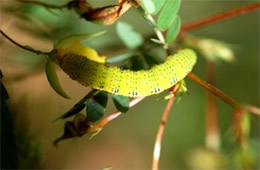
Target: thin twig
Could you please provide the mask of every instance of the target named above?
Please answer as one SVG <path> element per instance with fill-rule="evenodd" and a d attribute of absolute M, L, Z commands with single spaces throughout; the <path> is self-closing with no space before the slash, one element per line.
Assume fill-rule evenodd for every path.
<path fill-rule="evenodd" d="M 220 141 L 219 140 L 219 134 L 218 123 L 217 112 L 216 99 L 214 95 L 209 91 L 207 91 L 207 96 L 206 111 L 205 116 L 206 114 L 206 146 L 209 148 L 217 151 L 219 148 Z M 211 84 L 213 85 L 215 81 L 215 63 L 210 61 L 208 62 L 207 75 L 207 81 Z"/>
<path fill-rule="evenodd" d="M 25 50 L 35 53 L 39 55 L 47 55 L 50 53 L 48 52 L 44 52 L 37 50 L 34 49 L 28 46 L 25 46 L 20 44 L 11 38 L 0 29 L 0 32 L 4 37 L 17 46 Z"/>
<path fill-rule="evenodd" d="M 260 116 L 260 108 L 259 108 L 255 106 L 243 106 L 220 90 L 208 83 L 202 80 L 194 74 L 191 72 L 186 76 L 188 77 L 205 88 L 228 104 L 231 105 L 234 110 L 247 110 L 249 112 L 257 115 Z"/>
<path fill-rule="evenodd" d="M 33 4 L 45 7 L 45 8 L 49 8 L 58 9 L 67 8 L 68 7 L 68 3 L 61 5 L 48 4 L 43 2 L 31 0 L 17 0 L 18 2 L 27 3 Z"/>
<path fill-rule="evenodd" d="M 163 113 L 161 121 L 157 134 L 154 147 L 153 157 L 152 166 L 152 170 L 158 170 L 159 168 L 159 163 L 161 147 L 162 139 L 166 124 L 167 120 L 169 114 L 175 99 L 175 96 L 169 100 L 165 109 Z"/>
<path fill-rule="evenodd" d="M 155 33 L 160 41 L 161 41 L 162 44 L 163 42 L 163 47 L 165 51 L 166 51 L 169 56 L 170 54 L 169 47 L 167 43 L 166 42 L 165 37 L 163 33 L 156 25 L 157 25 L 154 19 L 151 15 L 144 11 L 143 10 L 145 18 L 148 20 L 149 20 L 150 24 L 151 22 L 153 26 L 154 24 L 154 28 L 153 28 Z"/>
<path fill-rule="evenodd" d="M 170 88 L 170 92 L 174 95 L 168 102 L 163 113 L 157 134 L 155 142 L 153 155 L 152 168 L 154 170 L 158 170 L 159 168 L 159 162 L 160 156 L 161 146 L 163 135 L 165 128 L 168 117 L 173 104 L 177 94 L 179 91 L 181 87 L 179 84 L 177 84 Z"/>
<path fill-rule="evenodd" d="M 249 106 L 245 106 L 245 111 L 251 113 L 255 114 L 259 116 L 260 116 L 260 108 L 256 107 L 257 106 L 247 105 Z"/>
<path fill-rule="evenodd" d="M 236 101 L 227 95 L 223 92 L 218 89 L 210 84 L 202 80 L 194 74 L 191 71 L 187 76 L 194 81 L 207 89 L 212 93 L 220 98 L 228 104 L 232 106 L 231 107 L 235 109 L 235 110 L 239 108 L 239 109 L 243 107 Z"/>
<path fill-rule="evenodd" d="M 228 11 L 219 13 L 212 16 L 201 19 L 195 21 L 182 26 L 182 31 L 190 31 L 208 25 L 224 20 L 232 17 L 244 14 L 255 10 L 260 9 L 260 3 L 252 3 L 252 4 L 245 6 L 240 7 L 235 9 L 229 10 Z"/>
<path fill-rule="evenodd" d="M 241 123 L 243 115 L 243 113 L 241 109 L 237 109 L 233 111 L 232 116 L 232 123 L 233 129 L 236 135 L 237 140 L 239 144 L 243 144 L 245 141 L 245 137 Z"/>
<path fill-rule="evenodd" d="M 114 113 L 113 113 L 108 116 L 101 121 L 101 122 L 97 124 L 92 127 L 90 127 L 92 128 L 88 131 L 93 132 L 97 131 L 101 129 L 107 124 L 122 114 L 123 113 L 119 111 Z M 134 106 L 146 98 L 144 97 L 138 97 L 140 98 L 136 98 L 129 103 L 129 106 L 130 108 Z"/>

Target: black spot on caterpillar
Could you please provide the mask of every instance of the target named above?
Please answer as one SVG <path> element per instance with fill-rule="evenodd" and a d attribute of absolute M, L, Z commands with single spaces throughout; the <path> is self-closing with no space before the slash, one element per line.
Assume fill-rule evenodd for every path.
<path fill-rule="evenodd" d="M 99 57 L 94 50 L 84 46 L 79 42 L 78 42 L 66 48 L 56 48 L 57 52 L 57 63 L 72 79 L 77 81 L 83 85 L 92 87 L 92 88 L 118 95 L 133 97 L 147 96 L 157 94 L 171 87 L 186 76 L 192 69 L 196 62 L 196 55 L 192 49 L 186 49 L 178 50 L 175 54 L 168 56 L 165 62 L 154 66 L 148 70 L 133 71 L 131 70 L 123 70 L 115 66 L 107 66 L 105 63 L 105 57 Z"/>

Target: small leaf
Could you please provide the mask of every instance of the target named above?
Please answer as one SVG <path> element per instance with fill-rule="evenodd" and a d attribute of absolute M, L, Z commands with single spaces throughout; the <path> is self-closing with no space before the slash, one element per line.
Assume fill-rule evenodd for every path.
<path fill-rule="evenodd" d="M 113 100 L 116 107 L 119 111 L 124 112 L 124 113 L 128 111 L 129 107 L 129 98 L 124 96 L 114 95 L 112 95 Z"/>
<path fill-rule="evenodd" d="M 153 65 L 155 65 L 160 63 L 160 62 L 158 58 L 146 53 L 144 55 L 145 60 L 149 66 L 150 69 Z"/>
<path fill-rule="evenodd" d="M 94 122 L 99 120 L 104 115 L 105 107 L 102 106 L 102 105 L 92 98 L 88 100 L 87 103 L 87 120 L 91 122 Z"/>
<path fill-rule="evenodd" d="M 165 45 L 163 44 L 165 43 L 157 39 L 151 38 L 150 40 L 157 44 L 161 45 Z"/>
<path fill-rule="evenodd" d="M 85 108 L 86 105 L 87 104 L 83 103 L 79 105 L 76 105 L 68 111 L 61 116 L 60 118 L 64 119 L 79 113 L 81 111 Z"/>
<path fill-rule="evenodd" d="M 187 35 L 185 35 L 184 39 L 183 37 L 184 43 L 184 44 L 191 48 L 193 48 L 197 50 L 209 61 L 215 62 L 217 61 L 221 61 L 230 62 L 234 61 L 235 57 L 234 53 L 230 45 L 224 42 L 218 40 L 206 38 L 201 38 L 193 36 Z"/>
<path fill-rule="evenodd" d="M 154 2 L 152 1 L 154 0 L 142 0 L 141 3 L 141 5 L 145 10 L 146 11 L 151 14 L 152 13 L 154 13 L 156 9 L 155 6 Z"/>
<path fill-rule="evenodd" d="M 82 109 L 83 110 L 86 105 L 86 101 L 90 98 L 98 94 L 100 92 L 96 90 L 93 90 L 91 91 L 86 95 L 78 102 L 68 111 L 65 113 L 60 117 L 55 120 L 53 121 L 55 121 L 61 118 L 64 119 L 79 113 Z"/>
<path fill-rule="evenodd" d="M 140 33 L 136 32 L 131 25 L 128 24 L 123 22 L 118 22 L 116 26 L 116 31 L 120 38 L 126 46 L 130 49 L 135 49 L 139 47 L 143 44 L 143 38 Z"/>
<path fill-rule="evenodd" d="M 180 30 L 181 24 L 181 20 L 179 16 L 177 16 L 174 20 L 170 27 L 169 27 L 166 37 L 167 43 L 169 43 L 169 44 L 173 42 L 176 38 Z"/>
<path fill-rule="evenodd" d="M 185 80 L 183 79 L 179 81 L 178 84 L 180 87 L 178 94 L 179 94 L 178 99 L 177 97 L 177 102 L 178 104 L 181 100 L 183 96 L 183 94 L 188 93 L 188 91 Z"/>
<path fill-rule="evenodd" d="M 165 96 L 159 98 L 156 100 L 168 100 L 176 96 L 174 94 L 170 92 L 170 93 Z"/>
<path fill-rule="evenodd" d="M 155 11 L 151 14 L 156 15 L 158 13 L 163 6 L 165 2 L 165 0 L 152 0 L 155 6 Z"/>
<path fill-rule="evenodd" d="M 177 13 L 178 13 L 179 7 L 180 9 L 181 0 L 168 0 L 164 6 L 158 18 L 158 26 L 161 30 L 165 30 L 171 25 L 175 18 Z"/>
<path fill-rule="evenodd" d="M 142 4 L 142 6 L 145 10 L 147 12 L 150 14 L 156 15 L 162 7 L 165 1 L 166 0 L 143 0 L 141 6 Z"/>
<path fill-rule="evenodd" d="M 108 58 L 107 57 L 106 63 L 111 64 L 118 63 L 126 60 L 132 57 L 133 54 L 131 53 L 124 53 L 126 54 L 122 54 L 114 57 Z"/>
<path fill-rule="evenodd" d="M 104 34 L 107 31 L 98 31 L 100 32 L 86 33 L 77 34 L 69 36 L 68 36 L 60 40 L 54 45 L 55 49 L 61 48 L 65 48 L 69 46 L 70 46 L 78 41 L 82 42 L 93 38 Z"/>
<path fill-rule="evenodd" d="M 108 93 L 103 91 L 101 91 L 92 98 L 97 101 L 99 104 L 105 108 L 106 108 L 108 99 Z"/>
<path fill-rule="evenodd" d="M 147 63 L 146 62 L 146 61 L 143 56 L 133 56 L 131 62 L 132 60 L 131 69 L 131 70 L 135 71 L 147 69 L 148 67 Z"/>
<path fill-rule="evenodd" d="M 46 75 L 49 82 L 49 83 L 54 90 L 61 96 L 67 99 L 71 99 L 70 98 L 66 93 L 61 86 L 57 76 L 57 73 L 56 72 L 54 63 L 50 60 L 47 60 L 47 62 L 45 68 Z"/>

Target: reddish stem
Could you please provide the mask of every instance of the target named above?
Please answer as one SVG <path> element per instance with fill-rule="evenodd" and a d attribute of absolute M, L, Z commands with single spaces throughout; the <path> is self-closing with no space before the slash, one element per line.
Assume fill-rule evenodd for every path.
<path fill-rule="evenodd" d="M 214 95 L 208 91 L 207 90 L 207 95 L 206 114 L 206 143 L 207 147 L 212 148 L 210 149 L 218 150 L 219 146 L 219 138 L 218 123 L 217 112 L 216 99 Z M 210 84 L 214 84 L 215 80 L 215 66 L 214 62 L 208 62 L 207 77 L 207 79 Z"/>
<path fill-rule="evenodd" d="M 240 104 L 224 93 L 215 87 L 208 83 L 202 80 L 194 74 L 191 71 L 187 76 L 194 81 L 210 91 L 213 94 L 217 96 L 227 103 L 231 105 L 235 110 L 241 108 Z"/>
<path fill-rule="evenodd" d="M 161 148 L 161 144 L 163 135 L 165 128 L 166 122 L 170 112 L 170 110 L 174 102 L 175 97 L 174 97 L 172 98 L 168 101 L 168 102 L 163 114 L 159 128 L 157 133 L 154 149 L 153 157 L 152 170 L 158 170 L 159 168 L 159 161 Z"/>
<path fill-rule="evenodd" d="M 250 12 L 255 10 L 260 9 L 260 3 L 252 3 L 252 4 L 245 6 L 223 12 L 216 14 L 212 16 L 201 19 L 190 23 L 182 26 L 182 31 L 188 31 L 203 27 L 204 26 L 215 23 L 219 21 L 220 21 L 236 16 Z"/>
<path fill-rule="evenodd" d="M 105 118 L 99 123 L 95 125 L 88 131 L 93 132 L 100 130 L 101 129 L 107 124 L 122 114 L 123 113 L 119 111 L 114 113 L 113 113 L 108 116 Z M 130 108 L 134 106 L 140 102 L 144 99 L 146 98 L 144 97 L 138 97 L 140 98 L 136 98 L 130 102 L 129 106 Z"/>
<path fill-rule="evenodd" d="M 154 150 L 153 155 L 152 170 L 158 170 L 159 168 L 159 162 L 160 156 L 161 146 L 163 135 L 165 128 L 168 117 L 173 104 L 177 94 L 180 88 L 181 87 L 177 84 L 170 89 L 170 90 L 174 95 L 174 97 L 173 97 L 169 100 L 165 109 L 162 116 L 161 121 L 157 134 L 155 142 Z"/>
<path fill-rule="evenodd" d="M 234 131 L 236 134 L 237 139 L 240 144 L 243 144 L 245 141 L 245 136 L 241 125 L 242 117 L 243 116 L 242 111 L 241 109 L 236 109 L 238 110 L 234 110 L 232 118 L 232 123 Z"/>

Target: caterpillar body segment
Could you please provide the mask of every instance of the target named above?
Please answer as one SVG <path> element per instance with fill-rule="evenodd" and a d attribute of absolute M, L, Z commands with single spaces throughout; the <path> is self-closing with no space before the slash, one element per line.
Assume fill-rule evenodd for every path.
<path fill-rule="evenodd" d="M 92 88 L 118 95 L 133 97 L 148 96 L 160 93 L 165 90 L 171 87 L 186 76 L 192 69 L 196 62 L 196 56 L 194 52 L 189 49 L 184 49 L 180 50 L 172 56 L 167 57 L 166 61 L 160 64 L 153 66 L 151 69 L 147 70 L 134 71 L 130 70 L 123 70 L 118 67 L 114 66 L 109 66 L 105 64 L 105 57 L 99 57 L 95 50 L 86 47 L 81 44 L 75 44 L 65 49 L 56 49 L 58 54 L 57 61 L 58 64 L 72 79 L 77 81 L 83 85 L 92 87 Z"/>

